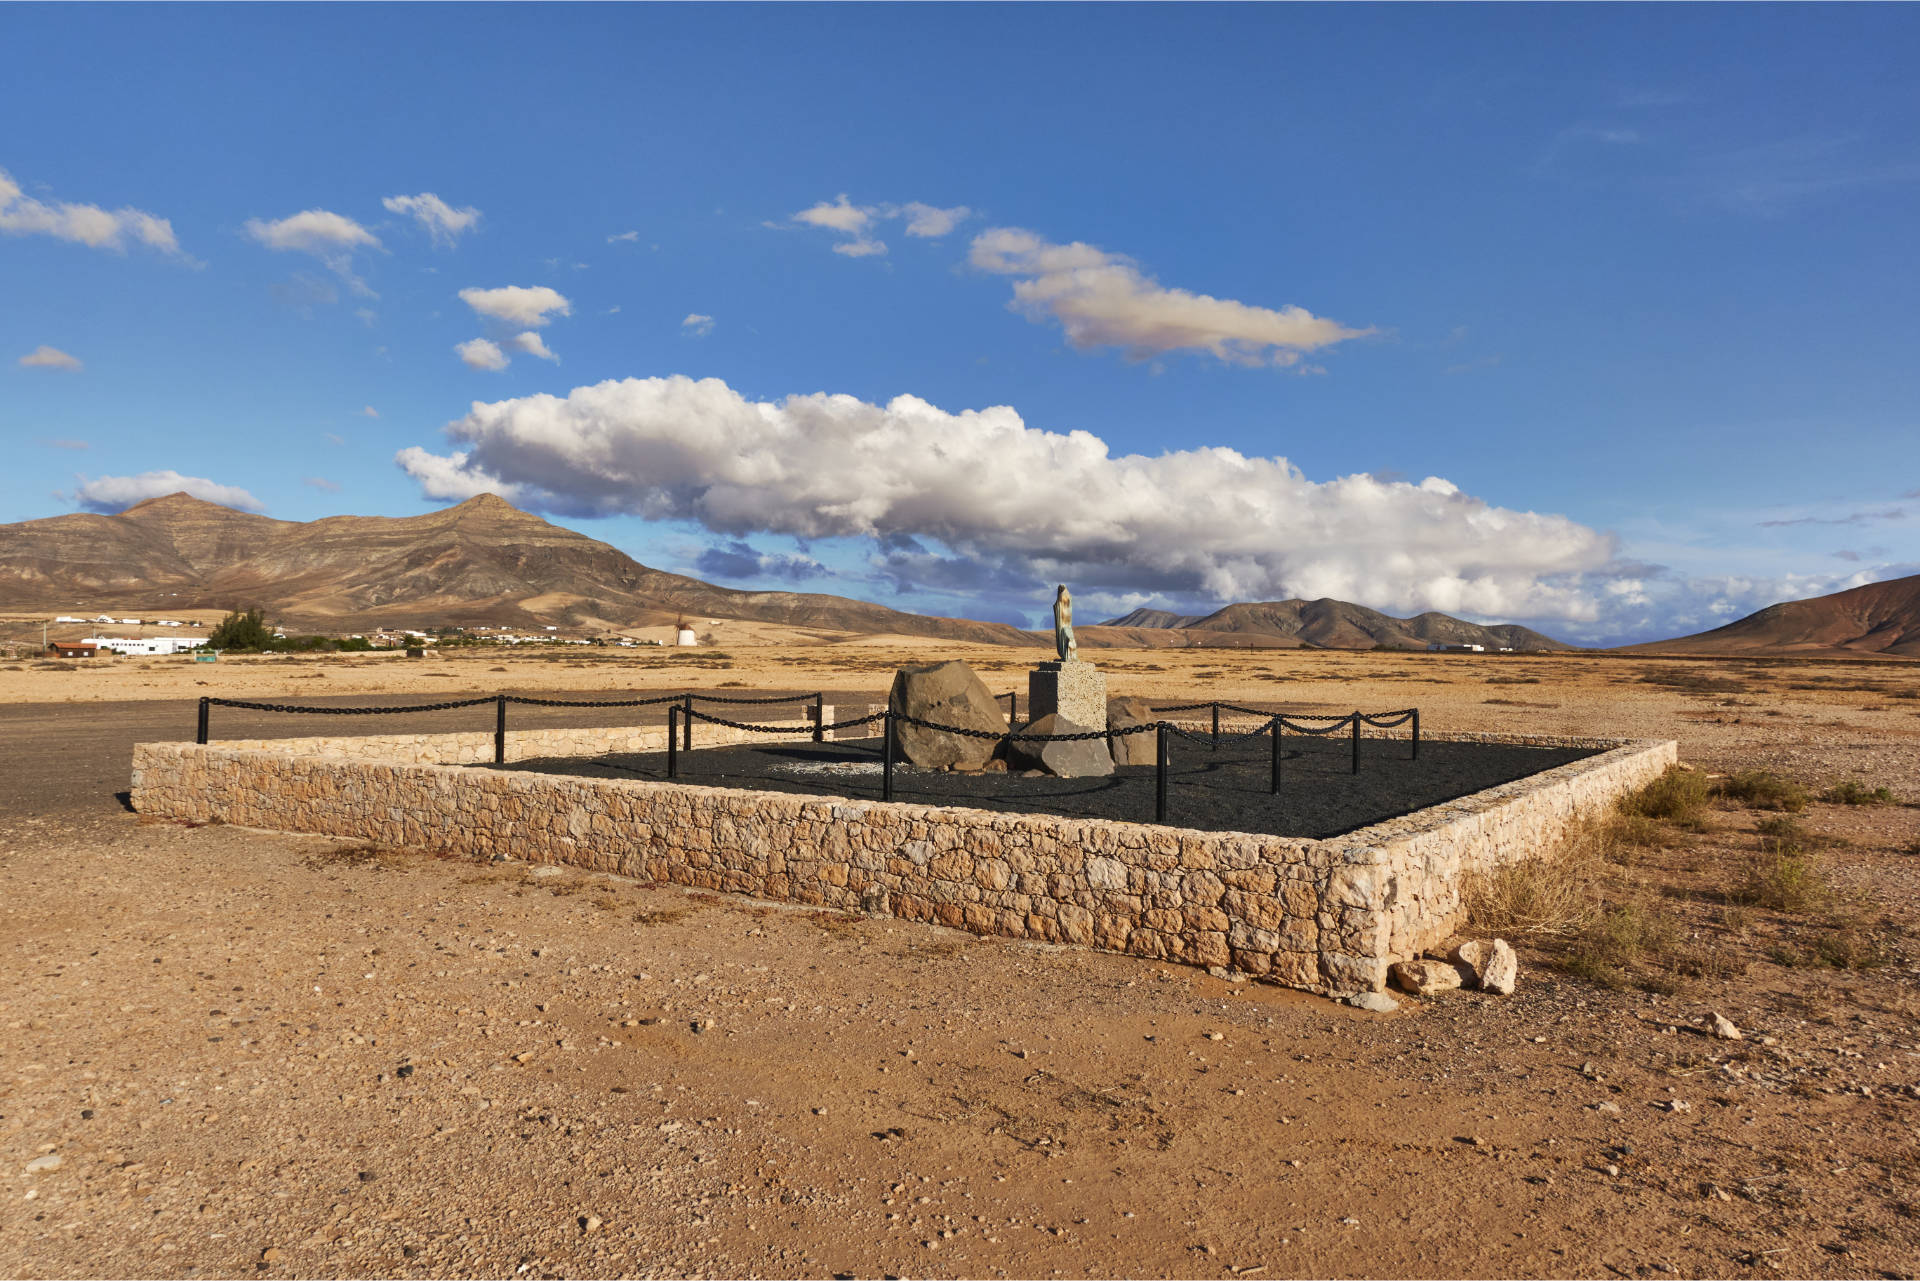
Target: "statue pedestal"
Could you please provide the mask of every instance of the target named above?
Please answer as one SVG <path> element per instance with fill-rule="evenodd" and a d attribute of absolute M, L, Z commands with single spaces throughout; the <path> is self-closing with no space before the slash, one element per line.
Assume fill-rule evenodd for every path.
<path fill-rule="evenodd" d="M 1030 672 L 1028 692 L 1028 721 L 1037 720 L 1043 716 L 1056 713 L 1089 731 L 1104 731 L 1107 727 L 1105 678 L 1094 665 L 1077 659 L 1065 662 L 1054 661 L 1041 664 Z"/>

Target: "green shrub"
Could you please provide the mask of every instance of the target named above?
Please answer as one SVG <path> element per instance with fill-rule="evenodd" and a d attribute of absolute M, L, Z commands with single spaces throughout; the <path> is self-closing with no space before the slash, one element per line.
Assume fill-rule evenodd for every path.
<path fill-rule="evenodd" d="M 215 628 L 208 638 L 207 647 L 214 650 L 228 650 L 248 652 L 261 652 L 273 647 L 275 639 L 272 628 L 264 620 L 260 609 L 256 607 L 244 612 L 232 611 Z"/>
<path fill-rule="evenodd" d="M 1806 788 L 1791 780 L 1767 770 L 1738 771 L 1718 781 L 1713 788 L 1714 795 L 1752 808 L 1796 813 L 1804 809 L 1810 798 Z"/>
<path fill-rule="evenodd" d="M 1884 786 L 1870 788 L 1854 780 L 1847 780 L 1827 788 L 1821 795 L 1821 799 L 1828 802 L 1853 806 L 1874 806 L 1892 804 L 1896 800 L 1890 789 Z"/>
<path fill-rule="evenodd" d="M 1608 907 L 1590 919 L 1566 953 L 1564 963 L 1568 971 L 1607 987 L 1618 988 L 1627 986 L 1635 968 L 1673 953 L 1681 938 L 1679 926 L 1671 916 L 1634 903 L 1620 903 Z"/>

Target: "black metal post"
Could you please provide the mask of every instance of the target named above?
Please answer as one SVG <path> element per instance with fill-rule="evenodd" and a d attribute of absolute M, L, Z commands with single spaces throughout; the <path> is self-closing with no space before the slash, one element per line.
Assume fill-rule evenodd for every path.
<path fill-rule="evenodd" d="M 1269 727 L 1271 738 L 1271 769 L 1270 794 L 1278 795 L 1281 790 L 1283 752 L 1282 747 L 1282 725 L 1281 718 L 1277 716 L 1271 720 Z"/>
<path fill-rule="evenodd" d="M 1356 710 L 1351 719 L 1352 723 L 1352 756 L 1351 773 L 1358 774 L 1360 770 L 1361 714 Z"/>
<path fill-rule="evenodd" d="M 1411 727 L 1411 755 L 1410 759 L 1417 760 L 1420 746 L 1420 716 L 1419 711 L 1416 707 L 1412 710 Z"/>
<path fill-rule="evenodd" d="M 1166 818 L 1168 774 L 1169 738 L 1167 725 L 1163 722 L 1156 725 L 1156 765 L 1155 822 L 1164 822 Z"/>
<path fill-rule="evenodd" d="M 892 712 L 890 708 L 883 716 L 883 777 L 882 800 L 888 802 L 892 800 L 893 785 L 892 785 L 895 754 L 895 735 Z"/>
<path fill-rule="evenodd" d="M 813 742 L 818 743 L 824 742 L 824 694 L 816 693 L 813 702 L 813 719 L 814 723 Z"/>
<path fill-rule="evenodd" d="M 1009 726 L 1017 724 L 1017 691 L 1010 691 L 1005 695 L 1009 703 Z"/>
<path fill-rule="evenodd" d="M 693 700 L 691 694 L 683 696 L 682 719 L 683 749 L 691 752 L 692 746 Z"/>
<path fill-rule="evenodd" d="M 1216 701 L 1211 704 L 1212 730 L 1212 750 L 1217 751 L 1219 747 L 1219 736 L 1220 732 L 1219 721 L 1219 703 Z"/>
<path fill-rule="evenodd" d="M 208 744 L 209 734 L 209 722 L 211 701 L 209 697 L 204 696 L 199 698 L 196 743 L 202 745 Z"/>
<path fill-rule="evenodd" d="M 669 705 L 668 714 L 666 743 L 667 759 L 667 777 L 671 780 L 677 778 L 678 718 L 681 708 L 676 705 Z"/>
<path fill-rule="evenodd" d="M 507 720 L 507 700 L 505 695 L 497 695 L 496 700 L 496 721 L 494 735 L 494 762 L 496 766 L 505 764 L 505 740 Z"/>

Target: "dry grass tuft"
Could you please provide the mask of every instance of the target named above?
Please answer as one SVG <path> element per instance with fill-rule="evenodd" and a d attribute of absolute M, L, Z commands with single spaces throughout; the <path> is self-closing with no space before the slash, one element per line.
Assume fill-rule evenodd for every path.
<path fill-rule="evenodd" d="M 1895 804 L 1896 798 L 1887 786 L 1868 787 L 1854 780 L 1845 780 L 1826 789 L 1821 795 L 1822 801 L 1853 806 L 1877 806 Z"/>
<path fill-rule="evenodd" d="M 1704 774 L 1676 764 L 1641 789 L 1621 799 L 1618 810 L 1624 815 L 1656 820 L 1691 830 L 1697 830 L 1703 826 L 1709 799 L 1709 786 Z"/>
<path fill-rule="evenodd" d="M 1713 796 L 1741 804 L 1751 808 L 1796 813 L 1804 809 L 1810 798 L 1806 788 L 1796 782 L 1766 770 L 1747 770 L 1738 772 L 1718 781 L 1713 788 Z"/>

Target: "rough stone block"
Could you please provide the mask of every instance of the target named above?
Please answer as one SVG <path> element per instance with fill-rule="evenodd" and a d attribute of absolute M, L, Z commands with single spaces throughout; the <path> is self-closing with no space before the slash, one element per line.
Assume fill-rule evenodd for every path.
<path fill-rule="evenodd" d="M 1030 719 L 1037 720 L 1050 715 L 1059 714 L 1089 730 L 1105 731 L 1107 727 L 1106 679 L 1093 664 L 1078 660 L 1065 662 L 1046 662 L 1029 672 L 1028 702 Z"/>

